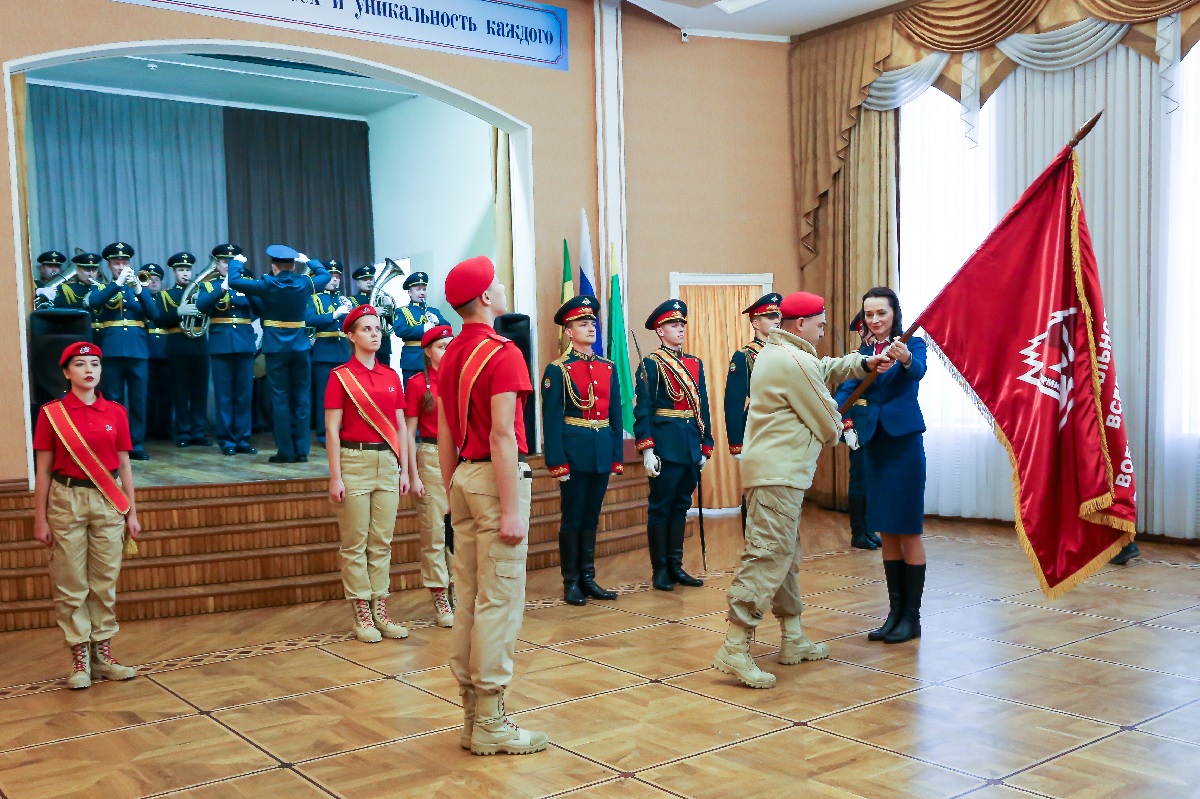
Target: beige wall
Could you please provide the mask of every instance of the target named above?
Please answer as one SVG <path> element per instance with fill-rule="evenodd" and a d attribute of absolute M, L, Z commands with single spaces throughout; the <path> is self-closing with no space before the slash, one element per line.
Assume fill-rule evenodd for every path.
<path fill-rule="evenodd" d="M 787 44 L 694 37 L 684 44 L 677 29 L 626 3 L 623 19 L 629 266 L 629 325 L 637 330 L 643 349 L 656 338 L 641 328 L 651 309 L 669 296 L 669 272 L 738 273 L 774 272 L 776 291 L 787 292 L 799 290 L 790 133 Z"/>

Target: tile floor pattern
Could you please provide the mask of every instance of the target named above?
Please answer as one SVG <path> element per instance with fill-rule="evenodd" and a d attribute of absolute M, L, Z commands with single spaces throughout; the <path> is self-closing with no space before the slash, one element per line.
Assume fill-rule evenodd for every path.
<path fill-rule="evenodd" d="M 930 582 L 922 641 L 895 647 L 868 643 L 863 635 L 887 609 L 876 554 L 849 551 L 805 559 L 802 569 L 807 633 L 832 644 L 830 660 L 785 668 L 774 661 L 779 631 L 769 616 L 754 647 L 761 664 L 780 678 L 775 690 L 751 691 L 707 667 L 721 639 L 728 572 L 710 574 L 706 588 L 662 593 L 628 585 L 619 601 L 572 608 L 552 600 L 529 603 L 508 704 L 521 724 L 550 733 L 549 751 L 529 757 L 476 758 L 458 748 L 458 693 L 446 666 L 450 633 L 418 619 L 408 640 L 363 646 L 339 632 L 146 664 L 135 681 L 69 693 L 59 680 L 0 689 L 0 792 L 8 799 L 67 797 L 309 798 L 570 796 L 585 799 L 815 797 L 1016 799 L 1030 797 L 1200 798 L 1200 567 L 1154 560 L 1104 571 L 1059 603 L 1044 601 L 1017 546 L 929 535 Z"/>

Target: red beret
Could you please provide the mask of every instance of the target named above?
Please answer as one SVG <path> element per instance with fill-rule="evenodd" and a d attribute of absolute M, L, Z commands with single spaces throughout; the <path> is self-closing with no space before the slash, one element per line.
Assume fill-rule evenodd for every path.
<path fill-rule="evenodd" d="M 347 313 L 343 320 L 342 329 L 343 333 L 348 333 L 355 322 L 362 317 L 368 315 L 373 315 L 378 316 L 378 311 L 372 306 L 368 304 L 363 304 L 355 307 Z"/>
<path fill-rule="evenodd" d="M 451 338 L 454 336 L 453 329 L 448 325 L 438 325 L 426 331 L 423 336 L 420 343 L 423 348 L 427 347 L 440 340 L 446 338 Z"/>
<path fill-rule="evenodd" d="M 102 357 L 102 352 L 100 347 L 93 343 L 80 341 L 71 344 L 65 348 L 60 358 L 60 367 L 65 367 L 72 358 L 80 355 L 84 355 L 98 357 Z"/>
<path fill-rule="evenodd" d="M 823 297 L 807 292 L 796 292 L 785 297 L 780 304 L 780 311 L 782 318 L 787 319 L 801 318 L 819 315 L 825 311 L 825 303 Z"/>
<path fill-rule="evenodd" d="M 447 274 L 445 286 L 445 296 L 449 305 L 454 308 L 465 305 L 481 295 L 492 283 L 495 278 L 495 268 L 493 263 L 487 256 L 476 256 L 458 264 Z"/>

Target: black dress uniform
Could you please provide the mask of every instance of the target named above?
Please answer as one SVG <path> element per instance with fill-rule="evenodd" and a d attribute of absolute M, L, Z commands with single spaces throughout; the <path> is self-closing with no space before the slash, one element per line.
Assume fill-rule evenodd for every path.
<path fill-rule="evenodd" d="M 257 346 L 252 320 L 261 313 L 261 305 L 257 298 L 250 297 L 232 288 L 225 288 L 220 278 L 203 283 L 197 302 L 197 309 L 210 318 L 208 347 L 214 394 L 214 412 L 217 441 L 224 455 L 258 454 L 251 444 L 253 404 L 254 362 Z M 221 244 L 210 251 L 214 258 L 228 262 L 242 253 L 241 247 L 231 244 Z"/>
<path fill-rule="evenodd" d="M 235 258 L 230 264 L 229 283 L 231 288 L 260 299 L 262 304 L 263 346 L 272 406 L 274 410 L 273 423 L 277 453 L 269 459 L 272 463 L 306 462 L 310 448 L 311 343 L 305 330 L 304 314 L 312 295 L 323 290 L 330 280 L 329 273 L 319 261 L 308 261 L 310 273 L 304 276 L 294 274 L 291 265 L 300 254 L 286 245 L 271 245 L 265 252 L 275 265 L 283 267 L 278 275 L 266 274 L 261 279 L 243 278 L 243 263 Z"/>
<path fill-rule="evenodd" d="M 212 445 L 206 434 L 210 366 L 207 334 L 196 337 L 187 335 L 181 326 L 183 318 L 178 312 L 186 287 L 178 284 L 160 294 L 161 317 L 162 325 L 167 330 L 167 346 L 176 442 L 179 447 Z M 185 267 L 195 268 L 196 257 L 186 251 L 170 256 L 167 263 L 169 268 Z"/>
<path fill-rule="evenodd" d="M 564 597 L 569 604 L 583 605 L 587 598 L 614 599 L 618 596 L 595 583 L 595 548 L 599 518 L 610 475 L 623 473 L 623 431 L 618 376 L 612 361 L 572 349 L 545 368 L 542 383 L 542 406 L 546 465 L 552 477 L 560 478 L 561 517 L 559 534 L 560 566 L 564 584 Z M 563 326 L 579 319 L 595 319 L 598 302 L 593 296 L 577 296 L 563 305 L 556 314 L 555 323 Z"/>
<path fill-rule="evenodd" d="M 37 258 L 37 262 L 40 268 L 47 267 L 57 267 L 60 272 L 62 267 L 66 262 L 66 257 L 63 253 L 53 250 L 41 253 Z M 48 278 L 44 278 L 40 275 L 35 280 L 35 288 L 44 288 L 50 280 L 58 274 L 58 272 Z"/>
<path fill-rule="evenodd" d="M 376 354 L 376 359 L 385 365 L 391 366 L 392 343 L 391 336 L 384 335 L 382 339 L 380 348 Z M 356 283 L 363 280 L 374 280 L 376 273 L 375 266 L 367 265 L 354 270 L 352 277 Z M 371 291 L 364 291 L 360 290 L 351 296 L 357 305 L 369 304 Z"/>
<path fill-rule="evenodd" d="M 881 542 L 868 527 L 866 517 L 867 492 L 865 472 L 866 447 L 849 450 L 848 510 L 852 536 L 851 545 L 856 548 L 872 550 L 881 546 Z M 856 428 L 865 423 L 867 400 L 860 399 L 846 412 L 846 418 L 850 419 Z M 861 310 L 850 324 L 851 333 L 862 335 L 864 328 Z"/>
<path fill-rule="evenodd" d="M 352 348 L 342 329 L 343 314 L 334 315 L 342 306 L 343 295 L 340 284 L 337 290 L 326 289 L 313 295 L 305 311 L 305 325 L 315 330 L 311 363 L 313 421 L 318 440 L 323 446 L 326 442 L 325 417 L 325 391 L 332 369 L 347 362 L 351 355 Z M 331 258 L 326 265 L 331 276 L 335 274 L 341 276 L 343 272 L 342 263 Z"/>
<path fill-rule="evenodd" d="M 97 341 L 105 355 L 103 382 L 106 398 L 123 405 L 127 409 L 132 446 L 130 458 L 144 461 L 149 457 L 142 449 L 146 431 L 146 412 L 149 372 L 149 342 L 147 330 L 153 326 L 158 314 L 148 290 L 138 290 L 116 282 L 114 273 L 114 281 L 104 285 L 94 285 L 89 292 L 87 302 L 94 315 L 93 326 Z M 129 260 L 134 254 L 133 248 L 121 241 L 104 247 L 100 257 L 106 260 Z"/>
<path fill-rule="evenodd" d="M 682 568 L 684 531 L 692 494 L 698 482 L 701 459 L 709 457 L 714 446 L 704 368 L 699 358 L 664 346 L 642 360 L 637 371 L 635 398 L 635 428 L 636 446 L 639 453 L 651 447 L 661 462 L 659 477 L 650 478 L 648 533 L 655 588 L 668 591 L 676 584 L 699 586 L 703 582 L 688 575 Z M 671 321 L 686 321 L 687 307 L 681 300 L 668 300 L 653 310 L 645 325 L 649 331 Z"/>
<path fill-rule="evenodd" d="M 756 358 L 765 342 L 757 337 L 733 354 L 730 362 L 724 397 L 724 411 L 730 455 L 739 455 L 742 451 L 750 397 L 750 382 Z M 742 312 L 753 318 L 760 315 L 779 314 L 779 304 L 782 298 L 780 294 L 770 293 L 762 297 Z"/>
<path fill-rule="evenodd" d="M 403 348 L 400 355 L 400 368 L 405 384 L 413 376 L 424 369 L 424 354 L 421 345 L 421 339 L 426 331 L 438 326 L 448 324 L 442 312 L 436 308 L 429 307 L 425 301 L 419 302 L 412 300 L 409 305 L 398 308 L 394 322 L 394 334 L 403 340 Z M 419 271 L 411 273 L 403 282 L 402 287 L 407 290 L 417 286 L 428 286 L 429 274 Z"/>
<path fill-rule="evenodd" d="M 165 440 L 171 438 L 172 415 L 172 403 L 170 395 L 170 379 L 166 329 L 159 325 L 162 305 L 162 290 L 152 291 L 143 288 L 144 293 L 149 291 L 151 304 L 156 310 L 156 316 L 151 322 L 151 326 L 148 330 L 148 361 L 147 424 L 146 438 L 153 440 Z M 161 281 L 166 273 L 158 263 L 143 264 L 141 271 L 146 272 Z"/>

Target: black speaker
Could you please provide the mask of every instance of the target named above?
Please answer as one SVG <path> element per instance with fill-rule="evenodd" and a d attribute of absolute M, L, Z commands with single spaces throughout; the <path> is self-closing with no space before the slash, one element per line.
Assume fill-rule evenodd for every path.
<path fill-rule="evenodd" d="M 530 373 L 531 383 L 536 389 L 538 378 L 533 374 L 532 345 L 530 318 L 525 314 L 509 313 L 497 318 L 494 325 L 496 332 L 512 340 L 519 348 L 526 362 L 526 366 Z M 527 445 L 531 453 L 540 451 L 537 439 L 536 408 L 536 398 L 531 395 L 524 404 L 524 421 Z"/>
<path fill-rule="evenodd" d="M 45 403 L 62 397 L 68 389 L 68 384 L 59 365 L 59 360 L 66 346 L 79 341 L 92 341 L 92 316 L 88 311 L 71 309 L 36 310 L 30 314 L 28 328 L 29 371 L 31 380 L 31 401 L 35 419 L 37 409 Z"/>

